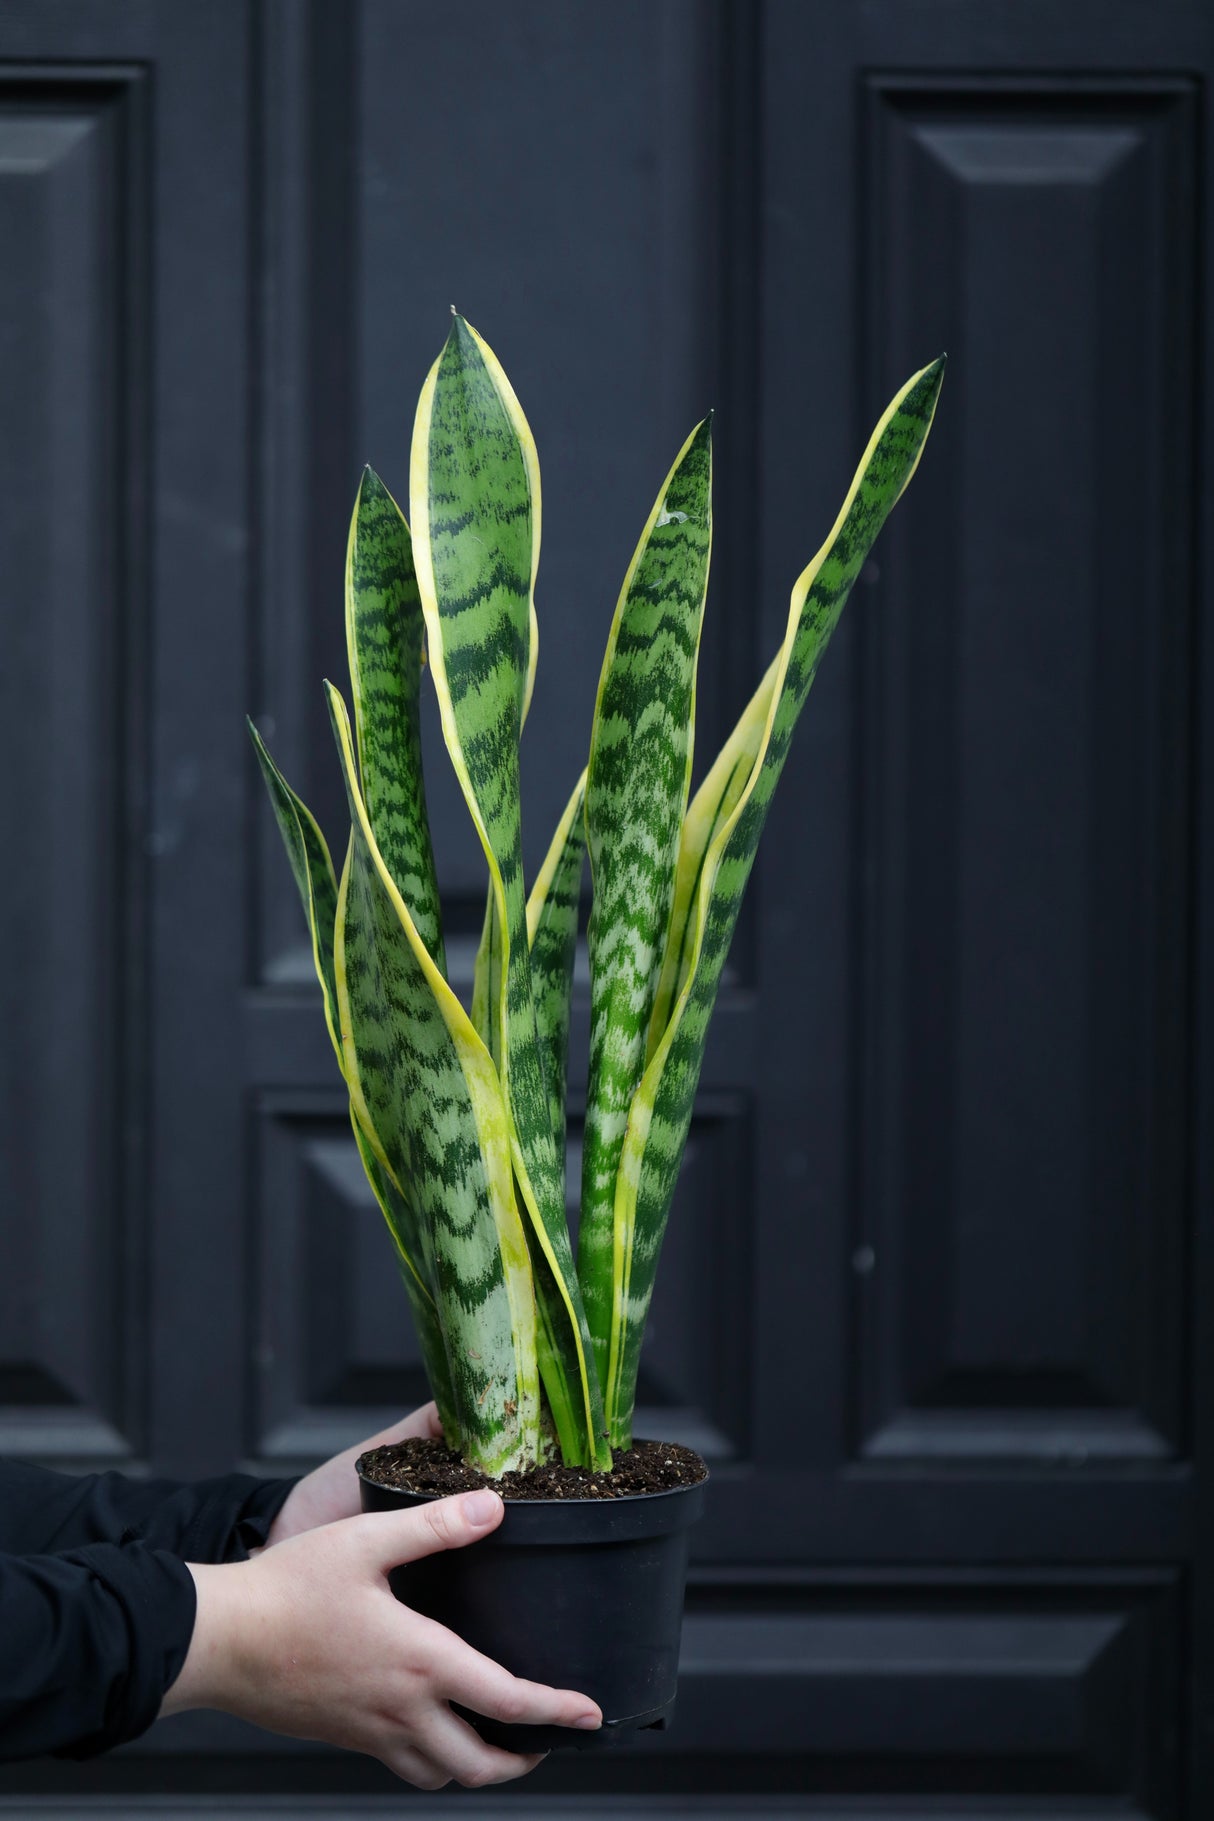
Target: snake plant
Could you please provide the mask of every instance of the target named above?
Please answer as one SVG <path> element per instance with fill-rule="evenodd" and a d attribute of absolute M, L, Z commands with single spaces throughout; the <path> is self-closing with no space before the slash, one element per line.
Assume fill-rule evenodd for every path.
<path fill-rule="evenodd" d="M 532 434 L 502 366 L 476 331 L 457 315 L 420 396 L 411 451 L 408 522 L 378 477 L 365 471 L 351 521 L 344 582 L 350 701 L 325 684 L 352 825 L 339 876 L 320 828 L 250 729 L 308 919 L 326 1021 L 348 1096 L 355 1142 L 393 1239 L 447 1441 L 492 1476 L 559 1454 L 566 1463 L 610 1469 L 613 1448 L 629 1448 L 641 1344 L 666 1222 L 686 1141 L 711 1012 L 760 835 L 802 705 L 855 578 L 921 456 L 943 376 L 943 357 L 914 375 L 894 398 L 875 429 L 832 531 L 794 585 L 784 640 L 725 746 L 690 799 L 696 670 L 712 540 L 710 419 L 692 430 L 661 487 L 621 587 L 599 683 L 588 756 L 528 896 L 522 864 L 518 742 L 531 700 L 538 648 L 534 593 L 540 541 L 540 476 Z M 468 1007 L 449 985 L 423 781 L 418 707 L 427 657 L 445 743 L 489 866 L 488 899 Z M 566 1069 L 571 984 L 585 860 L 593 886 L 588 931 L 592 1026 L 577 1261 L 565 1218 Z"/>

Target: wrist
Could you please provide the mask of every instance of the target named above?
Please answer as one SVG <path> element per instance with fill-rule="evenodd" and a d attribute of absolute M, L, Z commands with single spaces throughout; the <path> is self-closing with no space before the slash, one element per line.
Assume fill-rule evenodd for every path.
<path fill-rule="evenodd" d="M 268 1529 L 263 1547 L 268 1548 L 298 1535 L 313 1526 L 309 1518 L 310 1490 L 316 1478 L 316 1469 L 295 1483 L 275 1515 Z"/>
<path fill-rule="evenodd" d="M 249 1641 L 256 1633 L 256 1624 L 251 1622 L 247 1564 L 186 1564 L 197 1590 L 195 1620 L 187 1656 L 178 1677 L 166 1693 L 160 1711 L 161 1717 L 193 1709 L 237 1710 L 241 1685 L 245 1682 Z"/>

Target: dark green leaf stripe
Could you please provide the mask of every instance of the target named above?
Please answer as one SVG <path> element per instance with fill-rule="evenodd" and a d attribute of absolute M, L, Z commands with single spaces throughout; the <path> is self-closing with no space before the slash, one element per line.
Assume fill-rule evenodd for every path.
<path fill-rule="evenodd" d="M 500 946 L 498 997 L 486 1014 L 497 1024 L 495 1055 L 511 1121 L 516 1177 L 547 1272 L 537 1272 L 537 1286 L 553 1351 L 541 1359 L 548 1398 L 566 1460 L 608 1464 L 601 1401 L 573 1264 L 532 995 L 521 852 L 518 743 L 531 672 L 534 580 L 538 558 L 540 504 L 538 466 L 525 420 L 497 360 L 470 327 L 456 316 L 446 345 L 422 390 L 412 448 L 410 499 L 416 568 L 445 740 L 489 862 Z"/>
<path fill-rule="evenodd" d="M 681 828 L 691 776 L 695 677 L 711 548 L 711 423 L 706 418 L 686 440 L 658 496 L 626 575 L 611 629 L 598 692 L 589 759 L 585 815 L 593 891 L 588 937 L 592 1000 L 589 1081 L 584 1139 L 578 1269 L 601 1379 L 606 1374 L 613 1307 L 613 1239 L 616 1182 L 628 1113 L 645 1065 L 645 1047 L 670 917 Z"/>
<path fill-rule="evenodd" d="M 365 469 L 350 526 L 346 567 L 346 634 L 362 791 L 379 850 L 439 971 L 446 972 L 437 883 L 424 793 L 419 706 L 424 627 L 408 527 L 390 493 L 370 468 Z"/>
<path fill-rule="evenodd" d="M 586 773 L 582 774 L 566 807 L 527 903 L 527 922 L 538 1033 L 551 1110 L 553 1132 L 563 1179 L 566 1136 L 566 1080 L 571 991 L 576 945 L 584 851 L 583 809 Z"/>
<path fill-rule="evenodd" d="M 606 1396 L 613 1442 L 619 1447 L 629 1442 L 640 1348 L 662 1237 L 688 1131 L 710 1015 L 758 842 L 800 711 L 851 588 L 889 512 L 915 469 L 931 424 L 943 376 L 943 358 L 913 377 L 897 396 L 877 426 L 830 538 L 794 586 L 787 634 L 781 654 L 743 718 L 729 761 L 709 775 L 710 795 L 693 808 L 688 821 L 715 828 L 699 869 L 693 944 L 678 999 L 634 1101 L 621 1163 L 615 1214 L 615 1298 Z M 745 790 L 721 786 L 753 739 L 753 725 L 761 713 L 763 729 Z M 729 794 L 737 799 L 723 820 L 718 806 Z"/>
<path fill-rule="evenodd" d="M 348 1076 L 358 1075 L 369 1114 L 398 1182 L 407 1181 L 432 1248 L 434 1286 L 449 1360 L 451 1393 L 465 1456 L 493 1474 L 531 1464 L 527 1447 L 538 1426 L 535 1314 L 526 1241 L 513 1196 L 508 1121 L 495 1074 L 461 1007 L 439 974 L 376 847 L 356 778 L 351 731 L 340 695 L 326 686 L 351 811 L 352 839 L 339 894 L 335 946 L 335 974 Z"/>
<path fill-rule="evenodd" d="M 421 1255 L 417 1211 L 393 1181 L 376 1156 L 352 1109 L 351 1126 L 366 1174 L 396 1247 L 403 1282 L 409 1299 L 429 1384 L 434 1394 L 447 1445 L 454 1450 L 463 1450 L 463 1441 L 456 1402 L 452 1388 L 449 1361 L 438 1311 L 431 1291 L 423 1284 L 413 1260 Z"/>

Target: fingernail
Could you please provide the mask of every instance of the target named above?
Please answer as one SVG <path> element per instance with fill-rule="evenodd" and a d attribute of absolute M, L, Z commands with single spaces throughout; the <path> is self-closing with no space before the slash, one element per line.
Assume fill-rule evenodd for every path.
<path fill-rule="evenodd" d="M 498 1495 L 486 1489 L 466 1494 L 464 1502 L 464 1508 L 467 1521 L 472 1528 L 486 1528 L 497 1520 L 502 1504 Z"/>
<path fill-rule="evenodd" d="M 602 1723 L 599 1714 L 584 1714 L 575 1724 L 578 1729 L 595 1730 L 600 1729 Z"/>

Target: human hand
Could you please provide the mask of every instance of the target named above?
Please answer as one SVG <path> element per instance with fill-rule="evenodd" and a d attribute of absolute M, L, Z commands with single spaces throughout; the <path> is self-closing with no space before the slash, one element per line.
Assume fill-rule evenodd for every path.
<path fill-rule="evenodd" d="M 312 1471 L 295 1485 L 271 1525 L 264 1547 L 269 1547 L 314 1528 L 355 1515 L 360 1509 L 359 1485 L 353 1464 L 368 1449 L 416 1436 L 439 1438 L 443 1434 L 436 1407 L 432 1401 L 392 1426 L 340 1453 Z"/>
<path fill-rule="evenodd" d="M 590 1727 L 601 1725 L 601 1713 L 589 1697 L 520 1680 L 467 1645 L 453 1633 L 395 1600 L 386 1577 L 396 1565 L 487 1537 L 501 1521 L 504 1505 L 495 1493 L 479 1490 L 406 1511 L 362 1514 L 310 1530 L 244 1563 L 189 1565 L 199 1593 L 194 1632 L 184 1667 L 162 1704 L 162 1716 L 200 1706 L 229 1712 L 279 1734 L 321 1741 L 377 1757 L 399 1776 L 427 1791 L 455 1780 L 469 1788 L 509 1780 L 533 1770 L 541 1756 L 506 1752 L 487 1745 L 448 1705 L 452 1701 L 502 1722 Z"/>

